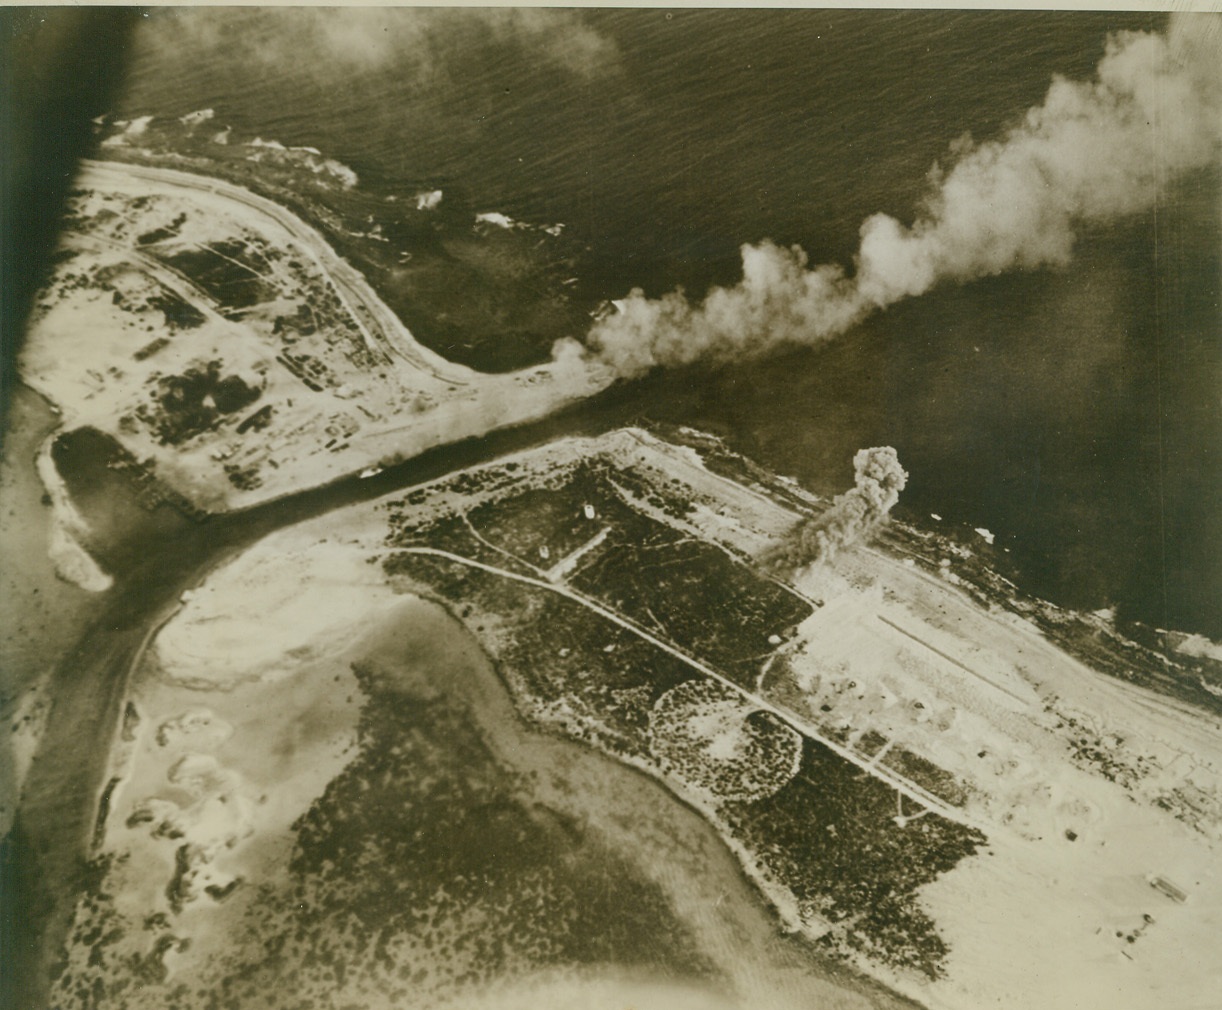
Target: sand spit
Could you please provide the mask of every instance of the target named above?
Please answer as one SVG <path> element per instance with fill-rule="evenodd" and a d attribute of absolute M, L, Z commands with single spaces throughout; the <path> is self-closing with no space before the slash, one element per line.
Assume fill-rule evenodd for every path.
<path fill-rule="evenodd" d="M 39 298 L 20 366 L 28 382 L 64 410 L 65 427 L 90 425 L 112 436 L 194 505 L 212 511 L 244 507 L 424 451 L 434 446 L 541 417 L 608 386 L 613 377 L 574 357 L 503 375 L 485 375 L 447 361 L 420 345 L 357 271 L 340 258 L 317 231 L 277 204 L 229 183 L 173 170 L 89 161 L 80 176 L 56 270 Z"/>
<path fill-rule="evenodd" d="M 224 576 L 211 578 L 191 594 L 178 617 L 165 628 L 154 643 L 154 654 L 167 680 L 198 690 L 232 690 L 239 684 L 254 681 L 274 681 L 293 676 L 300 669 L 345 651 L 393 600 L 393 594 L 370 578 L 369 566 L 350 543 L 318 544 L 308 555 L 293 554 L 275 565 L 265 556 L 248 554 L 230 563 Z M 228 594 L 235 584 L 241 587 L 242 608 L 236 610 Z"/>
<path fill-rule="evenodd" d="M 0 468 L 0 591 L 0 726 L 4 726 L 5 754 L 0 757 L 0 832 L 8 831 L 22 783 L 38 740 L 48 707 L 45 679 L 64 651 L 70 647 L 99 605 L 100 597 L 61 577 L 48 555 L 48 546 L 56 530 L 56 516 L 38 472 L 39 451 L 60 421 L 39 396 L 24 385 L 16 385 L 6 407 L 8 426 Z"/>
<path fill-rule="evenodd" d="M 82 545 L 80 541 L 89 535 L 88 525 L 75 507 L 51 457 L 53 437 L 49 437 L 42 445 L 36 461 L 36 469 L 50 499 L 52 512 L 48 546 L 48 555 L 58 575 L 63 579 L 89 592 L 102 592 L 113 586 L 113 578 L 106 573 Z"/>

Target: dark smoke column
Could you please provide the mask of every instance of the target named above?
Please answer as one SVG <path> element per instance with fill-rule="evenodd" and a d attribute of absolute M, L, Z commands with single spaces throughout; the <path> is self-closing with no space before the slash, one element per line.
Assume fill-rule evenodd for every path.
<path fill-rule="evenodd" d="M 901 466 L 895 449 L 889 446 L 862 449 L 854 456 L 855 486 L 837 497 L 823 514 L 798 525 L 785 542 L 765 562 L 769 567 L 790 572 L 833 558 L 839 551 L 867 539 L 882 525 L 906 484 L 908 474 Z"/>

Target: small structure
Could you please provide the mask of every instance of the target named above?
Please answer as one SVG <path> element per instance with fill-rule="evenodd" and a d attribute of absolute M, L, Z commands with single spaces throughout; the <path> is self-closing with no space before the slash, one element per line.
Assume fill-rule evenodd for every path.
<path fill-rule="evenodd" d="M 586 519 L 592 519 L 596 518 L 596 511 L 593 505 L 588 503 L 583 505 L 583 512 Z"/>
<path fill-rule="evenodd" d="M 539 547 L 539 554 L 541 558 L 545 560 L 549 559 L 550 555 L 550 549 L 547 545 L 543 545 Z"/>
<path fill-rule="evenodd" d="M 1188 894 L 1174 883 L 1164 876 L 1160 875 L 1152 875 L 1147 878 L 1150 885 L 1154 888 L 1178 903 L 1185 903 L 1188 898 Z"/>

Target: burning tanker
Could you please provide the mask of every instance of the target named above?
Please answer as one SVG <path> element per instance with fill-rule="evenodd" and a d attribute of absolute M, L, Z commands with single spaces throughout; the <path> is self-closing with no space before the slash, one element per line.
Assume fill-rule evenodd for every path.
<path fill-rule="evenodd" d="M 945 163 L 929 172 L 929 187 L 910 226 L 880 212 L 863 221 L 852 274 L 839 264 L 811 265 L 804 250 L 765 241 L 741 246 L 743 278 L 734 286 L 714 288 L 698 303 L 679 290 L 651 299 L 638 288 L 614 303 L 617 311 L 598 320 L 583 343 L 560 341 L 555 353 L 575 352 L 625 378 L 700 361 L 722 364 L 763 355 L 785 346 L 816 345 L 845 332 L 874 312 L 948 282 L 961 283 L 1010 271 L 1070 263 L 1076 236 L 1082 229 L 1145 211 L 1165 199 L 1169 185 L 1180 176 L 1217 164 L 1222 156 L 1222 52 L 1217 25 L 1182 16 L 1172 19 L 1167 33 L 1119 33 L 1111 37 L 1092 81 L 1054 78 L 1043 104 L 1032 108 L 999 138 L 979 144 L 966 134 L 952 143 Z"/>

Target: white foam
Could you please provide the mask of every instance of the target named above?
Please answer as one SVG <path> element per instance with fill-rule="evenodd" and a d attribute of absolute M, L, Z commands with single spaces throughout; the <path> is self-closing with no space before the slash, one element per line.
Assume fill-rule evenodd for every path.
<path fill-rule="evenodd" d="M 257 136 L 254 140 L 247 142 L 246 147 L 256 150 L 249 160 L 261 161 L 265 155 L 271 155 L 273 159 L 280 163 L 308 169 L 316 175 L 328 175 L 335 179 L 346 189 L 350 189 L 358 185 L 359 179 L 355 171 L 348 166 L 334 159 L 323 157 L 319 149 L 309 146 L 297 146 L 289 147 L 274 139 L 266 140 Z"/>
<path fill-rule="evenodd" d="M 440 205 L 443 198 L 443 191 L 439 189 L 430 191 L 415 194 L 416 210 L 433 210 Z"/>
<path fill-rule="evenodd" d="M 123 120 L 116 120 L 113 125 L 122 129 L 121 131 L 108 137 L 103 141 L 101 146 L 108 147 L 126 146 L 132 138 L 138 137 L 144 134 L 154 117 L 150 114 L 129 121 Z"/>
<path fill-rule="evenodd" d="M 516 222 L 503 213 L 497 212 L 485 212 L 483 213 L 477 213 L 475 219 L 477 223 L 488 223 L 502 228 L 509 229 L 515 227 Z"/>
<path fill-rule="evenodd" d="M 89 533 L 88 525 L 75 507 L 51 456 L 52 439 L 47 439 L 40 449 L 36 462 L 36 470 L 51 501 L 52 511 L 48 547 L 48 555 L 59 577 L 90 592 L 103 592 L 112 586 L 113 580 L 80 543 L 79 537 Z"/>
<path fill-rule="evenodd" d="M 187 113 L 179 118 L 179 122 L 186 127 L 193 128 L 214 118 L 215 114 L 213 108 L 206 108 Z"/>
<path fill-rule="evenodd" d="M 1190 634 L 1182 637 L 1173 647 L 1179 653 L 1196 658 L 1204 658 L 1222 662 L 1222 643 L 1217 643 L 1199 634 Z"/>

